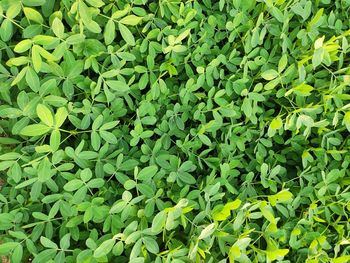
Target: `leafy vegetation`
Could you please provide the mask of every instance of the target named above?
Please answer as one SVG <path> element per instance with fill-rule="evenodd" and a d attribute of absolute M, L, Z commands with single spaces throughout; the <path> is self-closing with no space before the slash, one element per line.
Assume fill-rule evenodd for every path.
<path fill-rule="evenodd" d="M 349 42 L 350 37 L 349 0 L 185 0 L 61 0 L 1 0 L 0 5 L 0 221 L 0 255 L 11 262 L 78 262 L 82 263 L 105 262 L 174 262 L 323 262 L 342 263 L 350 261 L 350 183 L 349 168 L 350 94 Z"/>

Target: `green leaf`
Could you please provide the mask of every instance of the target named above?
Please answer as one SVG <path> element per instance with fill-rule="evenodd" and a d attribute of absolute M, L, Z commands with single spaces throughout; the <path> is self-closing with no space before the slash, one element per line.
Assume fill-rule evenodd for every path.
<path fill-rule="evenodd" d="M 282 191 L 274 195 L 268 196 L 268 199 L 272 206 L 277 206 L 275 205 L 279 202 L 284 202 L 292 200 L 293 196 L 293 195 L 290 191 L 286 190 L 282 190 Z"/>
<path fill-rule="evenodd" d="M 11 86 L 13 86 L 20 82 L 24 77 L 26 74 L 28 67 L 24 67 L 17 75 L 14 79 L 11 84 Z"/>
<path fill-rule="evenodd" d="M 289 253 L 289 249 L 275 249 L 277 250 L 266 251 L 267 257 L 270 261 L 273 261 L 278 259 L 279 260 L 283 259 L 283 257 Z"/>
<path fill-rule="evenodd" d="M 32 60 L 33 66 L 35 71 L 38 72 L 41 70 L 42 62 L 41 55 L 40 57 L 39 49 L 37 45 L 33 45 L 31 52 L 32 50 Z"/>
<path fill-rule="evenodd" d="M 11 262 L 14 263 L 20 263 L 22 262 L 23 252 L 23 246 L 20 244 L 18 244 L 13 251 L 12 255 L 11 256 Z"/>
<path fill-rule="evenodd" d="M 118 140 L 114 134 L 113 133 L 101 130 L 99 133 L 102 139 L 103 139 L 107 142 L 111 144 L 115 144 L 119 141 Z"/>
<path fill-rule="evenodd" d="M 105 183 L 105 181 L 101 178 L 97 178 L 93 179 L 87 183 L 87 187 L 92 188 L 98 188 L 102 187 Z"/>
<path fill-rule="evenodd" d="M 271 13 L 279 22 L 283 23 L 284 21 L 284 16 L 281 10 L 280 10 L 276 7 L 272 7 L 270 11 Z"/>
<path fill-rule="evenodd" d="M 13 26 L 12 22 L 8 19 L 4 19 L 0 27 L 0 36 L 3 41 L 9 41 L 13 33 Z"/>
<path fill-rule="evenodd" d="M 114 239 L 110 239 L 105 241 L 94 251 L 94 252 L 93 256 L 96 258 L 100 258 L 105 256 L 110 253 L 115 243 L 115 241 Z"/>
<path fill-rule="evenodd" d="M 199 139 L 206 145 L 209 146 L 211 146 L 211 142 L 209 138 L 209 137 L 204 134 L 198 134 Z"/>
<path fill-rule="evenodd" d="M 30 49 L 32 45 L 32 41 L 30 39 L 27 39 L 23 40 L 16 44 L 15 49 L 14 47 L 14 51 L 18 53 L 22 53 Z"/>
<path fill-rule="evenodd" d="M 35 256 L 34 261 L 33 259 L 32 263 L 43 263 L 48 262 L 55 257 L 56 253 L 56 249 L 47 249 L 45 250 L 44 250 Z"/>
<path fill-rule="evenodd" d="M 55 35 L 60 38 L 64 38 L 64 26 L 61 20 L 57 17 L 55 17 L 52 23 L 52 29 Z"/>
<path fill-rule="evenodd" d="M 334 169 L 332 170 L 327 174 L 326 179 L 326 183 L 329 184 L 336 181 L 345 174 L 338 169 Z"/>
<path fill-rule="evenodd" d="M 283 71 L 286 67 L 288 63 L 288 58 L 287 54 L 283 54 L 279 61 L 278 66 L 278 73 L 284 72 Z"/>
<path fill-rule="evenodd" d="M 6 17 L 10 19 L 12 19 L 16 17 L 20 12 L 21 11 L 21 7 L 19 2 L 13 2 L 15 3 L 11 3 L 11 4 L 8 8 L 6 12 Z"/>
<path fill-rule="evenodd" d="M 314 68 L 318 67 L 323 61 L 324 58 L 326 53 L 324 49 L 322 48 L 318 48 L 320 49 L 316 49 L 312 57 L 312 64 Z"/>
<path fill-rule="evenodd" d="M 101 0 L 87 0 L 88 3 L 92 6 L 97 7 L 101 7 L 105 5 L 105 3 Z"/>
<path fill-rule="evenodd" d="M 5 117 L 8 118 L 17 118 L 21 116 L 23 115 L 21 114 L 23 114 L 21 110 L 14 108 L 5 108 L 0 110 L 0 117 L 5 118 Z"/>
<path fill-rule="evenodd" d="M 100 131 L 103 130 L 108 130 L 113 128 L 117 126 L 119 122 L 120 121 L 111 121 L 113 122 L 109 122 L 102 125 L 99 129 Z"/>
<path fill-rule="evenodd" d="M 7 153 L 0 155 L 0 159 L 1 161 L 8 160 L 15 160 L 21 157 L 21 154 L 20 154 L 16 152 L 10 152 L 8 153 Z"/>
<path fill-rule="evenodd" d="M 103 117 L 104 116 L 101 115 L 97 116 L 92 125 L 92 130 L 94 130 L 94 131 L 98 129 L 103 123 Z"/>
<path fill-rule="evenodd" d="M 5 242 L 7 243 L 0 244 L 0 255 L 7 255 L 16 248 L 19 244 L 18 242 Z"/>
<path fill-rule="evenodd" d="M 70 246 L 70 240 L 71 234 L 69 233 L 67 234 L 66 234 L 61 238 L 60 243 L 60 248 L 63 249 L 68 249 Z"/>
<path fill-rule="evenodd" d="M 26 136 L 37 136 L 42 135 L 50 131 L 51 128 L 45 125 L 41 124 L 35 124 L 24 127 L 21 131 L 20 134 Z"/>
<path fill-rule="evenodd" d="M 85 38 L 86 38 L 85 35 L 81 34 L 76 34 L 69 36 L 66 40 L 67 44 L 72 45 L 74 45 L 84 42 Z"/>
<path fill-rule="evenodd" d="M 344 124 L 349 132 L 350 132 L 350 111 L 347 111 L 344 116 L 343 121 L 343 126 Z"/>
<path fill-rule="evenodd" d="M 52 127 L 54 123 L 53 116 L 51 112 L 46 106 L 42 104 L 38 104 L 36 110 L 38 116 L 43 123 L 50 127 Z"/>
<path fill-rule="evenodd" d="M 35 71 L 30 67 L 28 67 L 26 73 L 26 81 L 29 87 L 35 92 L 37 92 L 38 91 L 40 87 L 40 83 L 39 78 Z"/>
<path fill-rule="evenodd" d="M 49 239 L 43 236 L 41 236 L 40 239 L 41 244 L 45 247 L 48 248 L 58 249 L 58 248 L 57 244 L 56 244 Z"/>
<path fill-rule="evenodd" d="M 158 233 L 164 228 L 166 220 L 167 217 L 165 212 L 164 211 L 160 211 L 153 219 L 152 224 L 151 230 L 152 228 L 152 232 L 157 233 Z"/>
<path fill-rule="evenodd" d="M 315 89 L 311 86 L 303 83 L 301 84 L 300 84 L 293 88 L 294 93 L 300 96 L 308 96 L 310 95 L 312 90 L 313 90 Z"/>
<path fill-rule="evenodd" d="M 41 6 L 45 4 L 45 0 L 22 0 L 23 4 L 26 6 Z"/>
<path fill-rule="evenodd" d="M 279 117 L 277 117 L 273 119 L 270 124 L 270 128 L 273 129 L 280 129 L 282 127 L 283 123 L 281 118 Z"/>
<path fill-rule="evenodd" d="M 32 8 L 26 7 L 24 7 L 23 10 L 25 15 L 28 20 L 34 21 L 40 24 L 44 23 L 43 22 L 43 18 L 39 12 Z"/>
<path fill-rule="evenodd" d="M 51 147 L 53 151 L 57 151 L 59 148 L 61 140 L 61 134 L 59 130 L 53 130 L 50 136 L 50 147 Z"/>
<path fill-rule="evenodd" d="M 208 237 L 213 234 L 213 233 L 215 230 L 215 223 L 213 223 L 209 225 L 204 228 L 201 232 L 198 238 L 199 240 L 204 239 Z"/>
<path fill-rule="evenodd" d="M 30 179 L 25 181 L 15 186 L 15 189 L 20 189 L 30 185 L 37 181 L 38 178 L 32 178 Z"/>
<path fill-rule="evenodd" d="M 83 186 L 84 182 L 79 179 L 74 179 L 68 182 L 64 185 L 64 190 L 67 191 L 71 192 L 76 190 Z"/>
<path fill-rule="evenodd" d="M 112 43 L 115 38 L 116 34 L 115 23 L 114 21 L 110 19 L 107 23 L 105 27 L 104 34 L 104 40 L 106 45 L 108 45 Z"/>
<path fill-rule="evenodd" d="M 144 168 L 137 174 L 136 179 L 141 180 L 148 180 L 152 178 L 157 172 L 158 171 L 158 167 L 154 165 Z"/>
<path fill-rule="evenodd" d="M 58 128 L 62 126 L 68 115 L 68 113 L 65 107 L 60 107 L 57 111 L 54 118 L 55 118 L 55 127 Z"/>
<path fill-rule="evenodd" d="M 223 221 L 229 218 L 232 210 L 235 210 L 239 208 L 242 202 L 238 199 L 234 200 L 236 201 L 229 202 L 222 207 L 220 207 L 216 209 L 214 209 L 213 214 L 213 219 L 216 221 Z"/>
<path fill-rule="evenodd" d="M 278 77 L 278 75 L 279 75 L 277 71 L 273 69 L 268 69 L 270 70 L 267 70 L 263 72 L 262 73 L 261 75 L 264 79 L 269 81 L 274 79 Z"/>
<path fill-rule="evenodd" d="M 118 23 L 118 27 L 120 32 L 122 36 L 122 37 L 128 45 L 133 46 L 135 45 L 135 41 L 134 37 L 130 31 L 127 27 L 120 23 Z"/>
<path fill-rule="evenodd" d="M 350 211 L 349 175 L 350 89 L 349 45 L 350 27 L 348 19 L 350 0 L 335 1 L 327 0 L 247 0 L 191 1 L 169 0 L 156 1 L 68 0 L 59 1 L 37 0 L 2 0 L 0 4 L 0 225 L 2 258 L 8 262 L 157 262 L 290 262 L 299 261 L 346 262 L 349 242 L 347 234 Z"/>
<path fill-rule="evenodd" d="M 94 150 L 97 151 L 99 150 L 101 142 L 101 138 L 100 137 L 96 131 L 93 131 L 91 134 L 91 143 Z"/>
<path fill-rule="evenodd" d="M 150 252 L 154 254 L 158 254 L 159 252 L 159 247 L 157 241 L 152 238 L 148 237 L 144 237 L 143 239 L 143 243 L 145 244 L 146 249 Z"/>
<path fill-rule="evenodd" d="M 129 91 L 130 90 L 129 86 L 125 83 L 121 81 L 115 80 L 107 80 L 106 83 L 110 88 L 121 93 L 124 93 Z"/>
<path fill-rule="evenodd" d="M 128 25 L 134 26 L 138 24 L 142 21 L 142 17 L 140 17 L 133 15 L 130 15 L 126 16 L 119 21 L 119 22 L 123 24 Z"/>

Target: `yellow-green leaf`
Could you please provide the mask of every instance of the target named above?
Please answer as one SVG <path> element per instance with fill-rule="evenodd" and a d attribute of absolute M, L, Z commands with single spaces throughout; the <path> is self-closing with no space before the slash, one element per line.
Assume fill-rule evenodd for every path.
<path fill-rule="evenodd" d="M 62 22 L 59 18 L 55 17 L 52 23 L 52 29 L 54 33 L 57 37 L 62 38 L 64 37 L 64 26 Z"/>
<path fill-rule="evenodd" d="M 267 257 L 270 261 L 278 260 L 282 260 L 284 257 L 284 256 L 288 254 L 289 250 L 290 249 L 278 249 L 274 250 L 266 251 Z"/>
<path fill-rule="evenodd" d="M 51 112 L 46 106 L 42 104 L 38 104 L 36 110 L 38 116 L 42 122 L 46 124 L 46 125 L 50 127 L 53 126 L 53 116 Z"/>
<path fill-rule="evenodd" d="M 344 124 L 349 132 L 350 132 L 350 111 L 347 111 L 344 116 L 343 121 L 343 126 Z"/>
<path fill-rule="evenodd" d="M 26 17 L 28 19 L 32 21 L 34 21 L 40 24 L 44 23 L 43 22 L 43 18 L 39 12 L 32 8 L 28 7 L 24 7 L 23 10 Z"/>
<path fill-rule="evenodd" d="M 35 124 L 24 127 L 21 131 L 20 134 L 26 136 L 37 136 L 42 135 L 50 131 L 50 127 L 47 126 L 43 124 Z"/>
<path fill-rule="evenodd" d="M 38 47 L 40 46 L 34 45 L 32 48 L 32 59 L 33 67 L 36 72 L 39 72 L 41 68 L 42 62 L 42 60 L 39 52 L 39 48 Z"/>
<path fill-rule="evenodd" d="M 58 109 L 55 115 L 55 127 L 59 128 L 59 126 L 60 128 L 66 119 L 68 115 L 68 113 L 66 109 L 67 108 L 62 107 Z"/>
<path fill-rule="evenodd" d="M 276 78 L 277 78 L 278 74 L 278 72 L 277 71 L 273 69 L 269 69 L 269 70 L 264 71 L 261 75 L 264 79 L 270 81 L 268 80 L 272 80 Z"/>
<path fill-rule="evenodd" d="M 31 48 L 32 44 L 32 41 L 30 39 L 27 39 L 23 40 L 17 43 L 14 49 L 14 51 L 18 53 L 22 53 L 26 51 Z"/>
<path fill-rule="evenodd" d="M 303 96 L 308 96 L 312 93 L 311 92 L 314 88 L 311 86 L 307 84 L 303 83 L 293 88 L 293 90 L 296 95 Z"/>
<path fill-rule="evenodd" d="M 126 16 L 119 21 L 119 22 L 123 24 L 128 25 L 134 26 L 140 23 L 142 19 L 142 17 L 140 17 L 133 15 L 130 15 Z"/>
<path fill-rule="evenodd" d="M 281 118 L 280 117 L 276 117 L 278 118 L 275 118 L 271 121 L 270 126 L 272 129 L 280 129 L 282 127 L 283 123 Z"/>
<path fill-rule="evenodd" d="M 279 202 L 284 202 L 292 200 L 293 196 L 293 195 L 290 191 L 286 190 L 283 190 L 278 193 L 274 195 L 268 196 L 268 199 L 272 206 L 277 206 L 275 205 Z"/>

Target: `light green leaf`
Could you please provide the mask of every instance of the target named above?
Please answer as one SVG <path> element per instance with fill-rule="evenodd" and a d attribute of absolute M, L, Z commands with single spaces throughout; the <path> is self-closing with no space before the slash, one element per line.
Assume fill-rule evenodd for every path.
<path fill-rule="evenodd" d="M 118 23 L 119 30 L 123 38 L 126 42 L 129 45 L 133 46 L 135 45 L 135 41 L 134 37 L 129 29 L 124 25 L 120 23 Z"/>
<path fill-rule="evenodd" d="M 50 136 L 50 147 L 51 147 L 53 151 L 57 151 L 59 147 L 61 140 L 61 134 L 59 130 L 53 130 Z"/>
<path fill-rule="evenodd" d="M 115 27 L 115 23 L 114 21 L 110 19 L 107 23 L 105 27 L 104 34 L 104 38 L 106 45 L 108 45 L 112 43 L 115 38 L 116 34 L 115 31 L 116 31 Z"/>
<path fill-rule="evenodd" d="M 62 126 L 68 115 L 68 113 L 65 107 L 60 107 L 57 111 L 55 115 L 55 127 L 58 128 Z"/>
<path fill-rule="evenodd" d="M 155 254 L 159 253 L 159 248 L 158 244 L 156 240 L 150 237 L 145 237 L 143 238 L 143 242 L 145 245 L 147 250 L 152 253 Z"/>
<path fill-rule="evenodd" d="M 115 80 L 107 80 L 106 83 L 110 88 L 121 93 L 124 93 L 130 90 L 129 86 L 125 83 L 121 81 Z"/>
<path fill-rule="evenodd" d="M 42 62 L 41 55 L 40 57 L 39 47 L 37 45 L 33 45 L 32 50 L 32 61 L 34 69 L 37 72 L 39 72 L 41 68 Z"/>
<path fill-rule="evenodd" d="M 55 35 L 60 38 L 64 38 L 64 26 L 61 20 L 57 17 L 55 17 L 52 23 L 52 29 Z"/>
<path fill-rule="evenodd" d="M 40 239 L 41 244 L 45 247 L 48 248 L 58 249 L 58 248 L 57 244 L 56 244 L 49 239 L 43 236 L 41 236 Z"/>
<path fill-rule="evenodd" d="M 43 18 L 41 14 L 39 12 L 32 8 L 26 7 L 23 8 L 24 13 L 27 18 L 28 19 L 32 21 L 34 21 L 40 24 L 44 23 L 43 22 Z"/>
<path fill-rule="evenodd" d="M 347 111 L 344 116 L 343 121 L 343 126 L 344 124 L 349 132 L 350 132 L 350 111 Z"/>
<path fill-rule="evenodd" d="M 105 241 L 94 251 L 93 257 L 94 256 L 96 258 L 100 258 L 106 256 L 112 249 L 115 243 L 115 241 L 114 239 L 110 239 Z"/>
<path fill-rule="evenodd" d="M 32 68 L 28 66 L 26 73 L 26 81 L 29 87 L 35 92 L 37 92 L 39 90 L 40 86 L 40 82 L 39 78 L 37 74 Z"/>
<path fill-rule="evenodd" d="M 277 117 L 273 119 L 270 124 L 270 128 L 273 129 L 280 129 L 282 127 L 283 123 L 281 118 L 279 117 Z"/>
<path fill-rule="evenodd" d="M 293 195 L 290 191 L 286 190 L 283 190 L 278 193 L 274 195 L 268 196 L 268 199 L 272 206 L 277 206 L 275 205 L 279 202 L 284 202 L 292 200 L 293 196 Z"/>
<path fill-rule="evenodd" d="M 41 121 L 45 124 L 50 127 L 52 127 L 54 123 L 53 118 L 53 116 L 51 112 L 46 106 L 42 104 L 38 104 L 36 110 L 36 112 Z"/>
<path fill-rule="evenodd" d="M 13 31 L 13 26 L 12 22 L 8 19 L 4 19 L 0 27 L 0 36 L 2 40 L 6 42 L 7 41 L 11 38 Z"/>
<path fill-rule="evenodd" d="M 152 225 L 151 230 L 152 228 L 152 232 L 157 233 L 158 233 L 164 228 L 167 216 L 165 211 L 161 211 L 153 218 Z"/>
<path fill-rule="evenodd" d="M 137 174 L 136 179 L 141 180 L 148 180 L 152 178 L 157 172 L 158 171 L 158 167 L 154 165 L 144 168 Z"/>
<path fill-rule="evenodd" d="M 65 191 L 67 191 L 71 192 L 76 190 L 83 186 L 83 184 L 84 184 L 82 180 L 78 179 L 75 179 L 71 180 L 65 184 L 63 188 L 64 188 Z"/>
<path fill-rule="evenodd" d="M 133 15 L 130 15 L 126 16 L 119 21 L 119 22 L 123 24 L 128 25 L 134 26 L 138 24 L 142 21 L 142 17 L 140 17 Z"/>
<path fill-rule="evenodd" d="M 201 233 L 198 238 L 199 240 L 204 239 L 210 236 L 215 230 L 215 223 L 213 223 L 209 225 L 204 228 L 201 232 Z"/>
<path fill-rule="evenodd" d="M 269 69 L 269 70 L 263 72 L 261 75 L 264 79 L 269 81 L 274 79 L 278 77 L 278 73 L 277 71 L 273 69 Z"/>
<path fill-rule="evenodd" d="M 21 130 L 20 134 L 26 136 L 37 136 L 42 135 L 50 131 L 51 128 L 45 125 L 41 124 L 35 124 L 27 126 Z"/>
<path fill-rule="evenodd" d="M 14 51 L 18 53 L 22 53 L 26 51 L 31 48 L 32 44 L 32 41 L 30 39 L 27 39 L 23 40 L 17 43 L 14 49 Z"/>
<path fill-rule="evenodd" d="M 7 243 L 0 244 L 0 255 L 7 255 L 16 248 L 19 244 L 18 242 L 5 242 Z"/>

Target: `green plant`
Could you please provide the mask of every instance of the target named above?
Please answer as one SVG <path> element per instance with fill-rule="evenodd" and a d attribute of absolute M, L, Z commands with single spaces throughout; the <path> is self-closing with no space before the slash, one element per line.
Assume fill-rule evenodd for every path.
<path fill-rule="evenodd" d="M 1 0 L 0 9 L 0 255 L 13 262 L 131 262 L 135 263 L 148 262 L 324 262 L 341 263 L 350 261 L 350 185 L 349 166 L 350 96 L 349 41 L 350 35 L 349 0 L 202 0 L 131 0 L 49 0 Z"/>

